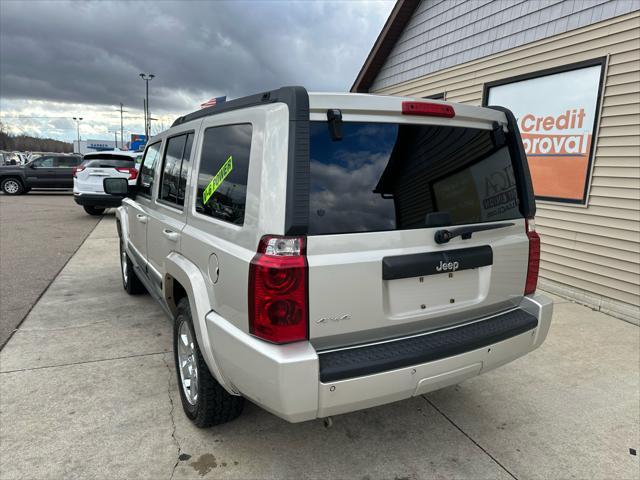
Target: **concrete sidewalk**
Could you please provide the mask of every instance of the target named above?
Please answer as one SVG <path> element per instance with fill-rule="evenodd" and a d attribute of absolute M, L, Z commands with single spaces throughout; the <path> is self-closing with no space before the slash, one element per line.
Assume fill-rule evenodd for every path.
<path fill-rule="evenodd" d="M 90 216 L 78 205 L 74 202 L 72 192 L 42 192 L 32 191 L 27 195 L 11 196 L 0 193 L 0 349 L 42 294 L 93 229 L 99 221 L 99 217 Z"/>
<path fill-rule="evenodd" d="M 177 478 L 342 478 L 346 479 L 483 478 L 638 478 L 639 460 L 628 449 L 639 449 L 640 328 L 559 299 L 549 338 L 539 350 L 511 364 L 454 387 L 403 402 L 336 417 L 334 427 L 326 430 L 320 421 L 291 425 L 249 403 L 238 421 L 203 431 L 193 427 L 182 412 L 173 366 L 170 322 L 149 296 L 129 297 L 121 288 L 114 217 L 105 217 L 43 296 L 0 354 L 0 476 L 3 480 L 18 478 Z"/>

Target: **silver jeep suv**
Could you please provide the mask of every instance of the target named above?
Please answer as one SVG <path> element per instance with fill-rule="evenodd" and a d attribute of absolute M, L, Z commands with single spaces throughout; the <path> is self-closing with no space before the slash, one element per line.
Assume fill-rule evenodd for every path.
<path fill-rule="evenodd" d="M 149 140 L 135 187 L 128 186 L 126 179 L 104 179 L 105 192 L 126 197 L 117 211 L 123 283 L 127 293 L 150 292 L 174 322 L 175 365 L 185 414 L 203 428 L 231 420 L 241 413 L 244 397 L 291 423 L 321 418 L 404 399 L 459 382 L 516 359 L 539 346 L 546 338 L 552 314 L 552 301 L 536 293 L 539 259 L 539 238 L 534 228 L 535 203 L 528 169 L 514 115 L 503 107 L 484 108 L 420 99 L 354 94 L 310 94 L 302 87 L 283 88 L 223 103 L 179 118 L 169 130 Z"/>

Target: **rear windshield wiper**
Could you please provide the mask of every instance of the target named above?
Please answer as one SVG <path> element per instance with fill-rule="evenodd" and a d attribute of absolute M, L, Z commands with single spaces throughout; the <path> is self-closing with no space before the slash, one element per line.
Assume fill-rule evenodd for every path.
<path fill-rule="evenodd" d="M 434 240 L 439 244 L 443 244 L 448 242 L 455 237 L 460 236 L 464 239 L 470 239 L 474 232 L 490 230 L 512 226 L 515 224 L 511 222 L 507 222 L 503 223 L 499 223 L 487 225 L 482 225 L 470 226 L 455 228 L 449 230 L 443 229 L 435 232 Z"/>

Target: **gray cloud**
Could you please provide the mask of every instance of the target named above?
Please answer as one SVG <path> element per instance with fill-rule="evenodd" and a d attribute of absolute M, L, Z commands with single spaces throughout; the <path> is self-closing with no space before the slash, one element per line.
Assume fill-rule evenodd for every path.
<path fill-rule="evenodd" d="M 312 90 L 345 90 L 349 88 L 392 7 L 394 2 L 281 2 L 269 1 L 97 2 L 35 2 L 2 1 L 0 5 L 0 97 L 7 99 L 30 99 L 98 105 L 116 105 L 121 103 L 141 110 L 144 84 L 137 74 L 143 71 L 158 75 L 150 84 L 152 111 L 183 113 L 195 109 L 199 103 L 213 96 L 225 94 L 232 98 L 287 84 L 301 84 Z"/>

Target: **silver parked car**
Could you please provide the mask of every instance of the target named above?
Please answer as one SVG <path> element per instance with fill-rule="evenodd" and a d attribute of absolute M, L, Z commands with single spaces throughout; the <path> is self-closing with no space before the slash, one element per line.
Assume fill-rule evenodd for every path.
<path fill-rule="evenodd" d="M 511 361 L 542 345 L 552 317 L 552 300 L 536 292 L 540 249 L 534 226 L 535 205 L 528 168 L 514 116 L 501 107 L 485 108 L 419 99 L 355 94 L 310 94 L 302 87 L 286 87 L 225 103 L 179 118 L 170 129 L 148 141 L 136 186 L 116 178 L 104 180 L 105 192 L 126 197 L 117 211 L 123 284 L 129 294 L 147 290 L 165 309 L 174 323 L 175 363 L 184 412 L 200 428 L 226 422 L 241 414 L 244 397 L 292 423 L 321 418 L 404 399 L 465 380 Z"/>

